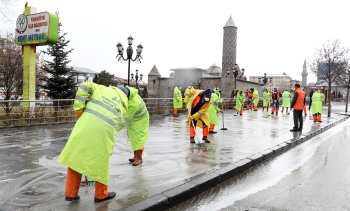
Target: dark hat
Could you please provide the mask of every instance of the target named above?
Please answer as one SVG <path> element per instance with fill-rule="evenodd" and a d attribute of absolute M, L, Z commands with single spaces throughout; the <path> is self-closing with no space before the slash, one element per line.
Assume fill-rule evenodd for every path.
<path fill-rule="evenodd" d="M 207 89 L 204 91 L 204 95 L 206 95 L 211 96 L 212 92 L 212 90 L 211 89 Z"/>
<path fill-rule="evenodd" d="M 126 87 L 122 87 L 118 89 L 122 90 L 120 91 L 124 91 L 123 92 L 127 97 L 128 99 L 130 95 L 130 89 Z"/>

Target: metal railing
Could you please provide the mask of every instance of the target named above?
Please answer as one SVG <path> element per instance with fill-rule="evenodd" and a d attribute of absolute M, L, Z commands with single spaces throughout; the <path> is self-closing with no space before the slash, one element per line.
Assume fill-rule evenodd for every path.
<path fill-rule="evenodd" d="M 33 125 L 50 124 L 72 122 L 76 121 L 75 113 L 73 109 L 73 104 L 74 100 L 71 99 L 67 100 L 37 100 L 33 101 L 27 100 L 0 100 L 0 127 L 22 126 L 27 125 Z M 29 107 L 25 106 L 26 103 L 29 104 Z"/>
<path fill-rule="evenodd" d="M 27 100 L 0 100 L 0 127 L 11 127 L 20 126 L 39 125 L 54 124 L 74 122 L 77 120 L 73 107 L 74 99 L 62 100 L 37 100 L 33 101 Z M 146 104 L 150 116 L 163 115 L 173 115 L 173 98 L 146 98 L 143 99 Z M 234 108 L 235 103 L 233 99 L 229 98 L 230 99 L 225 99 L 223 103 L 219 105 L 220 108 L 225 110 Z M 185 104 L 183 104 L 183 108 L 179 109 L 179 113 L 186 113 L 187 111 Z M 28 107 L 24 106 L 24 102 L 31 105 Z"/>

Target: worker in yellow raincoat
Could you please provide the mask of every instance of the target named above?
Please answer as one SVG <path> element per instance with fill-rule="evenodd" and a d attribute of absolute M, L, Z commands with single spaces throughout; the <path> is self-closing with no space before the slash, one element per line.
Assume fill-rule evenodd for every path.
<path fill-rule="evenodd" d="M 219 108 L 219 104 L 221 104 L 223 100 L 224 99 L 220 99 L 220 94 L 218 89 L 214 89 L 211 98 L 211 103 L 208 111 L 209 113 L 209 118 L 210 122 L 209 133 L 213 133 L 214 134 L 218 132 L 214 131 L 215 125 L 219 126 L 219 120 L 217 116 L 218 111 L 219 112 L 224 113 L 224 111 L 223 110 Z"/>
<path fill-rule="evenodd" d="M 174 117 L 178 117 L 179 116 L 178 111 L 179 108 L 182 108 L 183 104 L 182 105 L 182 100 L 181 85 L 179 84 L 174 88 L 173 97 L 173 106 L 174 110 L 173 111 L 173 115 Z"/>
<path fill-rule="evenodd" d="M 146 106 L 143 100 L 139 95 L 137 89 L 126 86 L 128 101 L 128 109 L 124 117 L 125 123 L 127 130 L 128 141 L 130 141 L 131 145 L 131 149 L 134 153 L 134 157 L 129 159 L 133 166 L 139 166 L 142 162 L 142 154 L 144 150 L 144 145 L 148 138 L 149 124 L 149 114 Z"/>
<path fill-rule="evenodd" d="M 116 139 L 116 132 L 121 130 L 124 116 L 128 107 L 128 101 L 125 88 L 120 89 L 112 86 L 108 87 L 90 82 L 85 82 L 80 85 L 77 91 L 73 107 L 79 119 L 77 121 L 64 148 L 56 161 L 68 167 L 66 180 L 65 193 L 65 201 L 75 201 L 80 199 L 78 194 L 81 180 L 82 174 L 96 181 L 95 184 L 95 190 L 94 201 L 99 202 L 110 199 L 115 197 L 116 192 L 108 192 L 108 187 L 110 167 L 110 157 L 113 152 Z"/>
<path fill-rule="evenodd" d="M 190 125 L 190 141 L 191 143 L 195 143 L 194 137 L 196 134 L 195 127 L 197 126 L 203 129 L 203 136 L 202 140 L 203 140 L 208 143 L 210 143 L 210 142 L 207 137 L 209 132 L 209 131 L 208 127 L 210 123 L 209 120 L 209 114 L 208 112 L 211 101 L 211 97 L 212 93 L 211 89 L 204 90 L 200 90 L 194 89 L 189 92 L 189 96 L 193 96 L 193 100 L 189 109 L 188 113 L 187 126 Z M 189 99 L 186 95 L 185 99 L 185 103 L 187 103 Z"/>
<path fill-rule="evenodd" d="M 254 88 L 252 88 L 253 92 L 252 100 L 253 106 L 253 111 L 258 111 L 258 104 L 260 99 L 259 96 L 258 90 Z"/>
<path fill-rule="evenodd" d="M 184 93 L 184 97 L 186 97 L 186 95 L 189 99 L 187 103 L 185 103 L 187 109 L 189 109 L 190 106 L 192 102 L 192 98 L 193 100 L 192 96 L 191 96 L 188 94 L 190 90 L 193 90 L 194 89 L 192 85 L 193 84 L 189 84 L 188 89 L 187 87 Z M 185 99 L 184 100 L 185 102 Z"/>

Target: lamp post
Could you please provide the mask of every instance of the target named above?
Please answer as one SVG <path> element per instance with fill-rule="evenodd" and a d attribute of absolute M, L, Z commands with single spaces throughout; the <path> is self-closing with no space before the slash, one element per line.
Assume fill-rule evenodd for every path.
<path fill-rule="evenodd" d="M 118 52 L 117 58 L 119 62 L 128 61 L 128 85 L 129 87 L 130 75 L 130 61 L 136 61 L 136 63 L 141 63 L 141 59 L 144 59 L 141 57 L 142 49 L 143 51 L 143 47 L 140 43 L 137 47 L 137 51 L 136 49 L 137 54 L 135 58 L 136 59 L 132 59 L 133 49 L 132 47 L 133 39 L 130 35 L 127 40 L 128 40 L 128 47 L 126 51 L 127 55 L 127 58 L 124 58 L 123 53 L 124 48 L 120 42 L 116 45 Z"/>
<path fill-rule="evenodd" d="M 195 87 L 196 85 L 197 89 L 200 89 L 200 87 L 204 87 L 204 85 L 200 79 L 199 79 L 195 82 Z"/>
<path fill-rule="evenodd" d="M 272 77 L 268 78 L 266 73 L 264 73 L 264 77 L 260 78 L 259 76 L 258 81 L 259 84 L 263 84 L 264 86 L 269 83 L 272 83 L 272 78 L 270 78 Z"/>
<path fill-rule="evenodd" d="M 140 78 L 139 80 L 138 70 L 136 70 L 135 78 L 134 80 L 134 75 L 135 74 L 131 73 L 131 77 L 132 81 L 135 81 L 136 83 L 136 89 L 138 89 L 138 84 L 137 83 L 142 80 L 143 74 L 140 74 Z"/>
<path fill-rule="evenodd" d="M 244 73 L 245 69 L 243 67 L 241 70 L 242 73 L 240 77 L 238 77 L 239 73 L 239 68 L 237 64 L 235 64 L 233 69 L 232 70 L 229 69 L 227 71 L 227 76 L 225 77 L 232 77 L 230 78 L 234 77 L 235 78 L 234 89 L 235 91 L 236 89 L 236 82 L 237 78 L 244 79 L 245 75 L 244 77 Z M 232 71 L 232 75 L 231 72 L 231 71 Z"/>

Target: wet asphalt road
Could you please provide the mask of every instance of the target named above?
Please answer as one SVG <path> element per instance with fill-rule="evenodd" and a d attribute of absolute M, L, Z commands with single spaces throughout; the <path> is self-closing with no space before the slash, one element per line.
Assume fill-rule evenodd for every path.
<path fill-rule="evenodd" d="M 250 170 L 237 177 L 219 185 L 182 204 L 172 208 L 168 211 L 182 211 L 186 210 L 211 211 L 219 210 L 226 211 L 268 211 L 295 210 L 320 211 L 334 210 L 341 211 L 350 210 L 350 132 L 350 121 L 348 120 L 315 137 L 261 165 Z"/>
<path fill-rule="evenodd" d="M 176 118 L 168 116 L 162 116 L 151 118 L 151 124 L 149 134 L 149 139 L 146 143 L 143 164 L 137 167 L 132 167 L 127 160 L 132 154 L 129 143 L 127 143 L 125 129 L 117 134 L 117 141 L 114 153 L 111 158 L 111 167 L 109 187 L 109 191 L 116 191 L 117 195 L 115 199 L 97 204 L 93 202 L 94 187 L 81 187 L 79 194 L 82 198 L 77 204 L 64 201 L 64 190 L 66 167 L 56 162 L 58 156 L 65 144 L 73 127 L 73 124 L 38 126 L 0 129 L 0 210 L 118 210 L 129 205 L 177 186 L 210 172 L 279 144 L 291 138 L 302 135 L 315 130 L 322 124 L 329 124 L 344 116 L 334 114 L 329 118 L 324 118 L 322 123 L 314 123 L 305 117 L 304 128 L 303 132 L 295 133 L 288 132 L 293 125 L 292 116 L 281 113 L 277 116 L 268 116 L 260 111 L 256 112 L 245 112 L 243 116 L 234 116 L 235 111 L 225 111 L 224 120 L 225 126 L 229 130 L 220 130 L 222 125 L 216 127 L 217 134 L 210 134 L 209 138 L 212 142 L 204 149 L 194 149 L 193 145 L 189 143 L 189 131 L 185 126 L 186 118 L 183 114 Z M 220 121 L 223 122 L 222 116 L 219 115 Z M 200 138 L 201 131 L 197 129 Z"/>

